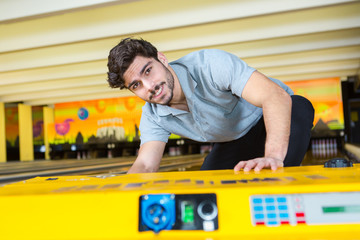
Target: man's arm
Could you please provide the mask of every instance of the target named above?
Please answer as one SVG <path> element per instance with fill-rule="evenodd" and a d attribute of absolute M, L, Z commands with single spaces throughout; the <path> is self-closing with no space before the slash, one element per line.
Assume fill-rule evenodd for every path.
<path fill-rule="evenodd" d="M 140 147 L 138 156 L 135 161 L 131 168 L 129 169 L 128 173 L 137 173 L 152 172 L 156 172 L 159 168 L 160 164 L 166 144 L 165 142 L 157 141 L 150 141 L 145 143 Z"/>
<path fill-rule="evenodd" d="M 288 93 L 275 83 L 259 72 L 255 71 L 251 76 L 246 84 L 242 94 L 242 98 L 254 105 L 262 108 L 266 131 L 265 153 L 264 157 L 253 159 L 246 161 L 240 161 L 233 170 L 238 171 L 243 168 L 245 172 L 253 169 L 258 172 L 263 168 L 270 168 L 274 170 L 283 166 L 283 162 L 287 153 L 290 133 L 291 113 L 291 107 L 292 103 L 291 98 Z"/>

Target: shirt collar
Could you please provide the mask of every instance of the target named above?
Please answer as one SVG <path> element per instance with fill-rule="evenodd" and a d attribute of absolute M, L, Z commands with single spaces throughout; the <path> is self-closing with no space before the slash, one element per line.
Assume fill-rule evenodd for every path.
<path fill-rule="evenodd" d="M 189 109 L 192 109 L 193 103 L 193 96 L 195 88 L 197 84 L 192 78 L 186 67 L 179 63 L 175 63 L 173 62 L 169 64 L 173 69 L 179 80 L 179 82 L 186 98 Z M 173 108 L 172 108 L 168 106 L 157 104 L 151 104 L 154 111 L 156 111 L 159 116 L 166 116 L 171 114 L 175 116 L 188 113 L 189 112 L 181 110 Z"/>

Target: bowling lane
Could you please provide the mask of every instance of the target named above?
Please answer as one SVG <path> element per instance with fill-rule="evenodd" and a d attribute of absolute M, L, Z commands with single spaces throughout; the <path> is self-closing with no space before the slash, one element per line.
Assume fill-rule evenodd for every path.
<path fill-rule="evenodd" d="M 51 176 L 72 175 L 105 174 L 124 174 L 130 168 L 136 157 L 120 157 L 122 158 L 105 159 L 67 160 L 45 161 L 23 162 L 0 163 L 0 183 L 4 184 L 5 183 L 20 181 L 39 176 Z M 169 157 L 164 157 L 160 167 L 160 171 L 184 171 L 194 166 L 201 166 L 204 156 L 205 155 L 199 154 L 197 155 L 192 155 Z"/>

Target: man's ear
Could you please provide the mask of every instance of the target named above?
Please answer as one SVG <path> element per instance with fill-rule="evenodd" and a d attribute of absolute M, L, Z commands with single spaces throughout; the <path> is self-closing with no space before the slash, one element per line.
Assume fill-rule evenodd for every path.
<path fill-rule="evenodd" d="M 158 52 L 158 58 L 161 63 L 163 63 L 164 66 L 168 66 L 168 61 L 166 57 L 162 52 Z"/>

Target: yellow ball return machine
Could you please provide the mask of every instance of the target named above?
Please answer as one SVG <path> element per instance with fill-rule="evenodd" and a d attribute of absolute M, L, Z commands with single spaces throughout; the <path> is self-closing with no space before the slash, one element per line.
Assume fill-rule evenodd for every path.
<path fill-rule="evenodd" d="M 360 239 L 360 164 L 345 164 L 337 162 L 328 163 L 328 167 L 320 166 L 307 166 L 282 168 L 275 171 L 265 170 L 258 173 L 252 172 L 247 173 L 228 170 L 153 173 L 145 174 L 83 176 L 39 177 L 24 181 L 10 184 L 0 187 L 0 240 L 31 239 L 71 239 L 75 240 L 136 239 L 201 239 L 205 240 L 246 239 Z"/>

